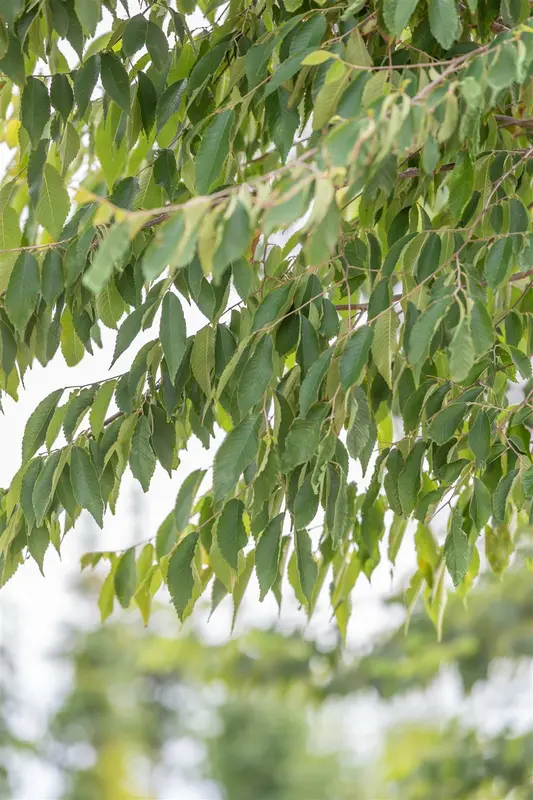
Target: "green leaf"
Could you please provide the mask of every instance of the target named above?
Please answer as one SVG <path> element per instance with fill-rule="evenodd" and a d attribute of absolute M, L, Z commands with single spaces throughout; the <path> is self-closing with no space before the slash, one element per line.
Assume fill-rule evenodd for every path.
<path fill-rule="evenodd" d="M 21 243 L 21 235 L 19 225 L 19 216 L 12 207 L 6 205 L 0 212 L 0 250 L 5 252 L 0 253 L 0 292 L 4 292 L 8 284 L 13 267 L 17 259 L 17 252 L 6 252 L 19 247 Z"/>
<path fill-rule="evenodd" d="M 530 466 L 525 472 L 523 476 L 523 485 L 524 493 L 527 498 L 533 497 L 533 466 Z"/>
<path fill-rule="evenodd" d="M 383 16 L 389 32 L 395 37 L 399 37 L 404 29 L 406 27 L 418 4 L 418 0 L 384 0 L 383 7 Z"/>
<path fill-rule="evenodd" d="M 160 327 L 160 339 L 171 380 L 174 381 L 176 374 L 185 354 L 187 337 L 186 332 L 186 323 L 181 304 L 177 295 L 171 292 L 167 292 L 163 300 Z"/>
<path fill-rule="evenodd" d="M 45 399 L 41 401 L 29 418 L 24 431 L 22 446 L 22 463 L 25 464 L 37 451 L 44 443 L 46 438 L 46 434 L 58 403 L 63 393 L 63 389 L 58 389 L 49 394 Z"/>
<path fill-rule="evenodd" d="M 6 53 L 0 61 L 0 71 L 6 75 L 16 84 L 20 87 L 24 87 L 26 78 L 24 60 L 20 42 L 15 36 L 9 35 L 8 48 Z"/>
<path fill-rule="evenodd" d="M 374 327 L 374 335 L 372 343 L 372 356 L 377 368 L 391 389 L 392 389 L 392 375 L 393 359 L 397 349 L 397 341 L 396 334 L 398 326 L 398 317 L 395 311 L 391 310 L 378 317 Z"/>
<path fill-rule="evenodd" d="M 430 439 L 441 445 L 448 441 L 454 434 L 456 430 L 464 421 L 468 406 L 462 402 L 455 402 L 448 405 L 440 411 L 436 415 L 431 422 L 428 429 L 428 435 Z"/>
<path fill-rule="evenodd" d="M 235 120 L 235 113 L 232 108 L 216 116 L 203 133 L 199 149 L 195 160 L 196 188 L 198 194 L 207 194 L 212 186 L 218 181 L 225 161 L 229 153 L 230 139 L 231 133 Z"/>
<path fill-rule="evenodd" d="M 512 256 L 512 238 L 499 238 L 491 247 L 488 253 L 485 264 L 485 275 L 488 286 L 492 289 L 496 289 L 503 281 L 509 269 Z"/>
<path fill-rule="evenodd" d="M 62 178 L 58 171 L 51 164 L 47 163 L 45 165 L 39 198 L 35 212 L 36 219 L 45 229 L 54 240 L 58 239 L 70 209 L 70 199 Z"/>
<path fill-rule="evenodd" d="M 104 421 L 114 392 L 117 384 L 117 380 L 113 379 L 102 384 L 96 393 L 90 412 L 90 423 L 92 435 L 96 441 L 99 438 L 104 428 Z"/>
<path fill-rule="evenodd" d="M 43 81 L 30 76 L 26 81 L 21 100 L 21 120 L 22 124 L 28 133 L 33 147 L 36 147 L 50 118 L 50 101 L 47 88 Z"/>
<path fill-rule="evenodd" d="M 285 447 L 282 458 L 282 471 L 286 473 L 291 471 L 300 464 L 310 461 L 318 450 L 322 425 L 328 410 L 327 404 L 318 404 L 311 408 L 305 419 L 297 418 L 293 423 L 286 438 Z"/>
<path fill-rule="evenodd" d="M 486 461 L 489 455 L 491 447 L 491 430 L 490 421 L 487 413 L 481 409 L 478 413 L 474 422 L 468 435 L 468 444 L 475 457 L 477 466 L 483 465 Z"/>
<path fill-rule="evenodd" d="M 142 265 L 144 276 L 147 281 L 153 281 L 160 275 L 167 266 L 172 265 L 175 257 L 178 243 L 183 236 L 185 231 L 185 224 L 183 215 L 177 214 L 159 228 L 143 256 Z"/>
<path fill-rule="evenodd" d="M 159 133 L 173 115 L 179 110 L 182 97 L 187 86 L 187 80 L 181 80 L 173 83 L 165 90 L 158 100 L 156 109 L 157 133 Z"/>
<path fill-rule="evenodd" d="M 524 380 L 529 380 L 532 376 L 532 372 L 531 359 L 517 347 L 509 346 L 509 351 L 515 366 Z"/>
<path fill-rule="evenodd" d="M 374 330 L 367 325 L 363 325 L 354 332 L 349 338 L 340 360 L 340 368 L 341 386 L 345 392 L 358 381 L 367 362 L 374 335 Z"/>
<path fill-rule="evenodd" d="M 200 386 L 205 395 L 209 397 L 211 393 L 211 374 L 214 369 L 215 363 L 215 333 L 212 327 L 209 325 L 203 328 L 195 335 L 192 349 L 190 362 L 193 375 Z"/>
<path fill-rule="evenodd" d="M 307 373 L 302 383 L 300 393 L 300 416 L 305 417 L 311 407 L 318 399 L 321 386 L 324 378 L 329 368 L 333 353 L 333 348 L 331 347 L 320 355 L 320 356 L 311 367 Z"/>
<path fill-rule="evenodd" d="M 72 110 L 74 103 L 74 96 L 72 88 L 66 75 L 58 73 L 53 76 L 51 84 L 50 97 L 52 106 L 60 113 L 64 120 L 68 118 Z"/>
<path fill-rule="evenodd" d="M 123 32 L 122 39 L 122 49 L 125 56 L 130 57 L 144 47 L 148 28 L 148 23 L 143 14 L 137 14 L 128 20 Z"/>
<path fill-rule="evenodd" d="M 494 329 L 492 320 L 484 304 L 480 301 L 476 300 L 472 309 L 470 325 L 471 334 L 476 356 L 484 355 L 492 346 L 494 342 Z"/>
<path fill-rule="evenodd" d="M 324 50 L 318 50 L 308 54 L 302 59 L 301 64 L 304 66 L 314 66 L 322 64 L 330 60 L 335 58 L 335 54 Z"/>
<path fill-rule="evenodd" d="M 150 442 L 151 430 L 149 421 L 146 416 L 141 415 L 138 419 L 133 435 L 129 460 L 130 467 L 133 475 L 140 483 L 144 492 L 148 491 L 153 474 L 155 470 L 156 462 L 156 457 L 154 453 Z"/>
<path fill-rule="evenodd" d="M 131 235 L 129 222 L 125 221 L 112 227 L 110 232 L 100 244 L 91 265 L 83 277 L 83 284 L 95 294 L 101 291 L 108 283 L 115 269 L 122 261 L 130 246 Z"/>
<path fill-rule="evenodd" d="M 411 364 L 417 366 L 423 363 L 427 357 L 432 340 L 437 328 L 445 315 L 452 301 L 452 297 L 446 297 L 437 300 L 431 305 L 419 316 L 414 325 L 409 338 L 408 357 Z"/>
<path fill-rule="evenodd" d="M 163 72 L 168 65 L 169 57 L 169 50 L 167 38 L 159 25 L 158 25 L 150 19 L 148 22 L 148 26 L 146 40 L 146 46 L 152 61 L 154 68 L 159 72 Z"/>
<path fill-rule="evenodd" d="M 447 568 L 450 575 L 455 586 L 459 585 L 467 573 L 471 557 L 471 550 L 467 536 L 461 527 L 462 515 L 455 509 L 452 514 L 452 518 L 449 531 L 446 538 L 444 546 L 444 554 Z"/>
<path fill-rule="evenodd" d="M 207 79 L 212 77 L 221 64 L 226 53 L 232 46 L 233 42 L 229 40 L 213 47 L 203 56 L 197 62 L 192 70 L 189 79 L 189 93 L 200 87 Z"/>
<path fill-rule="evenodd" d="M 199 538 L 198 533 L 191 533 L 182 539 L 171 557 L 168 565 L 167 582 L 172 601 L 180 620 L 183 621 L 184 612 L 192 597 L 194 588 L 193 561 Z"/>
<path fill-rule="evenodd" d="M 416 442 L 406 459 L 404 467 L 398 478 L 398 494 L 404 516 L 409 516 L 415 508 L 421 481 L 422 461 L 426 448 L 426 443 L 423 441 Z"/>
<path fill-rule="evenodd" d="M 28 549 L 32 557 L 38 565 L 41 573 L 44 577 L 43 565 L 46 552 L 50 543 L 50 535 L 47 527 L 43 526 L 44 527 L 35 528 L 28 537 Z"/>
<path fill-rule="evenodd" d="M 214 498 L 216 505 L 226 498 L 234 489 L 242 473 L 256 457 L 259 443 L 258 437 L 261 417 L 252 415 L 246 418 L 228 434 L 214 457 L 213 476 Z"/>
<path fill-rule="evenodd" d="M 281 537 L 283 528 L 284 516 L 282 512 L 271 520 L 261 535 L 258 542 L 256 550 L 255 562 L 256 572 L 260 589 L 260 600 L 262 601 L 275 583 L 278 573 L 281 550 Z"/>
<path fill-rule="evenodd" d="M 428 0 L 428 8 L 431 33 L 444 49 L 448 50 L 459 37 L 461 32 L 461 24 L 455 0 Z"/>
<path fill-rule="evenodd" d="M 127 72 L 119 58 L 110 52 L 103 52 L 100 57 L 101 61 L 101 78 L 104 89 L 111 99 L 127 114 L 129 114 L 131 105 L 130 82 Z"/>
<path fill-rule="evenodd" d="M 492 505 L 491 496 L 485 484 L 474 476 L 474 488 L 469 512 L 473 523 L 478 533 L 481 532 L 487 523 L 492 513 Z"/>
<path fill-rule="evenodd" d="M 247 545 L 247 537 L 243 521 L 243 516 L 245 509 L 244 503 L 240 500 L 232 498 L 224 507 L 217 523 L 216 530 L 216 537 L 219 549 L 224 558 L 232 569 L 237 571 L 238 567 L 238 553 Z"/>
<path fill-rule="evenodd" d="M 179 490 L 175 504 L 174 515 L 176 530 L 180 533 L 184 531 L 189 522 L 195 498 L 205 474 L 205 470 L 194 470 L 185 480 Z"/>
<path fill-rule="evenodd" d="M 5 308 L 12 323 L 19 333 L 23 333 L 30 318 L 35 308 L 40 289 L 40 276 L 38 262 L 31 253 L 25 252 L 18 257 L 10 277 L 5 299 Z"/>
<path fill-rule="evenodd" d="M 70 478 L 75 499 L 81 508 L 87 510 L 93 517 L 99 526 L 103 528 L 103 516 L 104 506 L 101 494 L 101 487 L 95 467 L 88 452 L 79 446 L 74 446 L 71 451 L 70 462 Z"/>
<path fill-rule="evenodd" d="M 91 100 L 92 95 L 95 89 L 100 73 L 100 55 L 93 55 L 87 59 L 85 63 L 76 71 L 74 78 L 74 95 L 80 117 L 83 118 Z"/>
<path fill-rule="evenodd" d="M 318 508 L 319 497 L 315 492 L 313 485 L 312 475 L 308 475 L 299 489 L 296 495 L 294 503 L 294 522 L 296 530 L 303 529 L 312 522 L 316 515 Z"/>
<path fill-rule="evenodd" d="M 61 451 L 56 451 L 49 456 L 45 462 L 35 482 L 32 497 L 32 501 L 35 513 L 35 521 L 38 527 L 43 524 L 46 514 L 53 500 L 53 490 L 54 474 L 57 468 L 62 455 Z"/>
<path fill-rule="evenodd" d="M 99 597 L 98 602 L 101 618 L 102 625 L 111 614 L 113 610 L 115 594 L 114 578 L 113 569 L 104 581 Z"/>
<path fill-rule="evenodd" d="M 254 351 L 246 363 L 239 382 L 237 393 L 238 404 L 242 416 L 246 415 L 263 397 L 272 379 L 273 373 L 273 350 L 272 337 L 267 334 L 261 338 Z"/>
<path fill-rule="evenodd" d="M 507 506 L 507 500 L 513 483 L 519 471 L 518 469 L 513 469 L 502 477 L 495 490 L 493 496 L 493 517 L 495 522 L 500 523 L 504 523 L 505 521 Z"/>
<path fill-rule="evenodd" d="M 114 587 L 115 593 L 120 604 L 124 608 L 128 608 L 134 595 L 137 583 L 137 567 L 134 547 L 130 548 L 121 556 L 116 567 L 114 575 Z"/>
<path fill-rule="evenodd" d="M 252 332 L 257 332 L 267 327 L 279 317 L 285 310 L 289 302 L 292 288 L 291 284 L 286 284 L 273 290 L 262 300 L 255 313 L 252 326 Z"/>
<path fill-rule="evenodd" d="M 318 569 L 317 564 L 313 556 L 310 537 L 305 529 L 295 530 L 295 547 L 297 568 L 301 587 L 303 594 L 306 599 L 308 609 L 311 605 L 318 574 Z"/>
<path fill-rule="evenodd" d="M 141 71 L 138 71 L 138 88 L 137 97 L 139 105 L 142 125 L 147 137 L 149 136 L 155 122 L 156 114 L 156 109 L 158 100 L 155 88 L 150 78 Z"/>
<path fill-rule="evenodd" d="M 456 329 L 450 345 L 450 379 L 454 382 L 460 383 L 467 377 L 475 361 L 475 354 L 474 345 L 469 330 L 468 319 L 465 315 Z"/>
<path fill-rule="evenodd" d="M 91 36 L 95 35 L 96 29 L 101 17 L 101 0 L 75 0 L 75 8 L 78 19 L 85 31 Z"/>

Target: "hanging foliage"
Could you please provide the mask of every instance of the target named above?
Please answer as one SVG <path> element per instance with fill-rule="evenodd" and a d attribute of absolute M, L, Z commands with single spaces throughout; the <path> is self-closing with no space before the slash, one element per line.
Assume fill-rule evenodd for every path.
<path fill-rule="evenodd" d="M 114 509 L 126 466 L 147 492 L 157 463 L 171 474 L 193 434 L 208 448 L 217 430 L 226 432 L 209 472 L 195 471 L 182 484 L 173 510 L 147 547 L 85 556 L 85 567 L 106 560 L 112 568 L 99 600 L 103 619 L 111 612 L 115 596 L 123 607 L 135 602 L 147 621 L 152 596 L 165 582 L 181 620 L 211 586 L 214 608 L 227 592 L 233 594 L 236 612 L 255 568 L 262 598 L 272 590 L 279 602 L 285 573 L 310 615 L 325 584 L 341 631 L 346 632 L 352 588 L 361 573 L 369 578 L 383 556 L 382 539 L 390 528 L 388 556 L 393 563 L 404 535 L 414 532 L 419 564 L 407 595 L 410 605 L 421 591 L 437 628 L 442 623 L 447 573 L 462 592 L 477 574 L 481 544 L 494 571 L 504 570 L 532 508 L 531 420 L 533 328 L 533 142 L 533 23 L 528 23 L 528 3 L 385 0 L 377 2 L 199 2 L 205 27 L 192 31 L 189 23 L 196 4 L 147 2 L 131 17 L 127 0 L 0 0 L 1 139 L 10 154 L 0 190 L 0 390 L 14 399 L 35 359 L 46 366 L 59 350 L 73 367 L 100 345 L 101 327 L 117 330 L 113 362 L 126 351 L 135 352 L 141 331 L 153 331 L 125 374 L 74 390 L 58 389 L 39 403 L 25 427 L 20 468 L 1 499 L 0 576 L 4 584 L 29 554 L 41 565 L 49 542 L 57 549 L 84 508 L 102 526 L 105 511 Z M 428 525 L 439 508 L 451 507 L 446 541 L 435 540 Z M 196 331 L 187 329 L 184 304 L 196 306 L 206 323 Z M 366 490 L 351 479 L 354 474 L 368 476 Z"/>

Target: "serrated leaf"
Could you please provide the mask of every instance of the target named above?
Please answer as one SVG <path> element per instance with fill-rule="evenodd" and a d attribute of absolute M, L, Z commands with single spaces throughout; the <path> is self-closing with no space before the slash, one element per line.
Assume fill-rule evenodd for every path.
<path fill-rule="evenodd" d="M 513 469 L 501 478 L 493 494 L 493 517 L 495 522 L 500 523 L 504 523 L 505 521 L 507 506 L 507 500 L 513 483 L 520 470 Z"/>
<path fill-rule="evenodd" d="M 471 551 L 467 536 L 461 527 L 461 517 L 459 513 L 454 511 L 449 532 L 446 538 L 444 546 L 444 554 L 448 571 L 455 586 L 457 586 L 461 583 L 467 572 L 470 563 Z"/>
<path fill-rule="evenodd" d="M 454 382 L 460 383 L 467 377 L 475 361 L 475 356 L 474 345 L 469 331 L 468 318 L 465 316 L 461 321 L 456 329 L 450 345 L 450 379 Z"/>
<path fill-rule="evenodd" d="M 277 578 L 281 551 L 281 539 L 285 514 L 281 513 L 271 520 L 261 535 L 256 548 L 255 562 L 256 572 L 260 589 L 260 600 L 262 601 L 274 584 Z"/>
<path fill-rule="evenodd" d="M 52 106 L 60 113 L 64 120 L 68 118 L 72 110 L 74 103 L 74 94 L 69 80 L 66 75 L 58 73 L 53 76 L 51 84 L 50 97 Z"/>
<path fill-rule="evenodd" d="M 291 284 L 286 284 L 273 290 L 262 300 L 255 313 L 252 326 L 252 332 L 257 332 L 267 327 L 278 318 L 285 310 L 290 299 L 292 287 Z"/>
<path fill-rule="evenodd" d="M 33 148 L 37 147 L 39 141 L 46 125 L 50 118 L 50 101 L 47 88 L 43 81 L 30 75 L 26 81 L 21 100 L 21 122 L 29 135 Z"/>
<path fill-rule="evenodd" d="M 189 522 L 195 498 L 201 483 L 205 475 L 205 470 L 194 470 L 185 480 L 180 488 L 176 500 L 174 512 L 174 519 L 176 530 L 180 533 L 184 531 Z"/>
<path fill-rule="evenodd" d="M 192 373 L 205 395 L 209 397 L 211 393 L 211 375 L 215 365 L 215 333 L 212 326 L 208 325 L 203 328 L 195 335 L 191 355 L 190 361 Z"/>
<path fill-rule="evenodd" d="M 31 253 L 25 252 L 20 255 L 15 263 L 9 281 L 5 298 L 5 307 L 8 315 L 16 330 L 22 334 L 35 308 L 40 289 L 40 275 L 38 263 Z"/>
<path fill-rule="evenodd" d="M 461 24 L 455 0 L 428 0 L 428 11 L 431 33 L 444 49 L 448 50 L 459 37 L 461 30 Z"/>
<path fill-rule="evenodd" d="M 153 474 L 155 470 L 156 462 L 156 457 L 152 448 L 150 440 L 151 432 L 149 420 L 145 415 L 141 415 L 138 420 L 132 438 L 129 462 L 133 476 L 140 482 L 144 492 L 148 491 Z"/>
<path fill-rule="evenodd" d="M 330 348 L 322 353 L 318 359 L 311 367 L 307 373 L 302 383 L 300 391 L 300 416 L 305 417 L 311 407 L 318 399 L 321 386 L 330 365 L 333 353 L 333 348 Z"/>
<path fill-rule="evenodd" d="M 156 109 L 157 133 L 159 133 L 169 120 L 180 108 L 181 100 L 187 86 L 187 80 L 181 80 L 173 83 L 165 90 L 158 100 Z"/>
<path fill-rule="evenodd" d="M 392 389 L 392 373 L 393 359 L 397 349 L 397 341 L 396 334 L 398 326 L 398 316 L 392 309 L 378 318 L 374 327 L 374 335 L 372 343 L 372 357 L 376 366 L 390 388 Z"/>
<path fill-rule="evenodd" d="M 104 506 L 101 494 L 101 487 L 95 467 L 88 452 L 83 448 L 74 445 L 71 452 L 70 461 L 70 478 L 75 499 L 81 508 L 88 510 L 99 526 L 103 528 L 103 516 Z"/>
<path fill-rule="evenodd" d="M 437 413 L 431 422 L 428 429 L 428 435 L 430 439 L 441 445 L 448 441 L 453 435 L 459 426 L 464 420 L 467 409 L 466 403 L 458 402 L 450 404 Z"/>
<path fill-rule="evenodd" d="M 46 434 L 58 403 L 63 393 L 63 389 L 57 389 L 42 400 L 29 418 L 24 431 L 22 446 L 22 463 L 25 464 L 37 451 L 45 442 Z"/>
<path fill-rule="evenodd" d="M 193 596 L 194 578 L 192 565 L 199 538 L 198 533 L 191 533 L 180 541 L 169 562 L 167 576 L 167 582 L 172 601 L 180 620 L 183 621 L 184 612 Z"/>
<path fill-rule="evenodd" d="M 75 7 L 77 16 L 82 26 L 90 36 L 94 36 L 96 31 L 97 26 L 101 16 L 101 4 L 100 0 L 75 0 Z"/>
<path fill-rule="evenodd" d="M 395 37 L 399 37 L 404 29 L 407 25 L 417 6 L 419 0 L 384 0 L 383 7 L 383 16 L 389 32 Z"/>
<path fill-rule="evenodd" d="M 76 71 L 74 78 L 74 96 L 78 107 L 79 115 L 83 118 L 88 107 L 100 73 L 100 55 L 93 55 L 87 59 L 83 65 Z"/>
<path fill-rule="evenodd" d="M 474 476 L 474 486 L 472 498 L 470 506 L 470 516 L 477 531 L 481 532 L 484 527 L 487 523 L 492 513 L 492 505 L 491 496 L 488 489 L 482 481 Z"/>
<path fill-rule="evenodd" d="M 306 530 L 297 530 L 295 532 L 295 548 L 298 573 L 303 594 L 307 602 L 307 607 L 310 607 L 313 596 L 313 592 L 316 584 L 318 573 L 318 569 L 317 564 L 313 556 L 310 537 Z"/>
<path fill-rule="evenodd" d="M 100 54 L 101 64 L 101 78 L 104 89 L 111 99 L 115 101 L 119 107 L 129 115 L 131 102 L 130 85 L 128 74 L 119 58 L 110 52 L 104 52 Z"/>
<path fill-rule="evenodd" d="M 237 392 L 237 400 L 242 417 L 256 405 L 265 394 L 273 375 L 273 347 L 271 335 L 265 334 L 259 342 L 246 364 L 241 375 Z"/>
<path fill-rule="evenodd" d="M 234 489 L 242 473 L 256 457 L 259 443 L 258 436 L 261 417 L 257 415 L 253 415 L 246 418 L 228 434 L 214 457 L 213 474 L 214 499 L 217 504 L 229 495 Z"/>
<path fill-rule="evenodd" d="M 176 374 L 185 354 L 187 337 L 186 330 L 186 323 L 181 304 L 177 295 L 168 291 L 163 300 L 160 327 L 160 339 L 171 380 L 174 381 Z"/>
<path fill-rule="evenodd" d="M 134 595 L 137 583 L 137 568 L 134 548 L 131 548 L 123 554 L 119 560 L 114 573 L 114 585 L 115 593 L 120 604 L 124 608 L 128 608 Z"/>
<path fill-rule="evenodd" d="M 318 449 L 322 425 L 328 409 L 327 404 L 318 404 L 311 408 L 305 419 L 297 418 L 293 423 L 286 438 L 285 447 L 282 458 L 282 471 L 286 473 L 291 471 L 300 464 L 310 461 Z"/>
<path fill-rule="evenodd" d="M 468 435 L 468 444 L 474 455 L 476 460 L 476 464 L 480 466 L 486 462 L 491 448 L 491 430 L 490 421 L 486 411 L 480 409 Z"/>
<path fill-rule="evenodd" d="M 36 218 L 54 240 L 58 239 L 70 209 L 70 199 L 62 178 L 58 171 L 51 164 L 45 163 L 39 199 L 35 211 Z"/>
<path fill-rule="evenodd" d="M 219 549 L 222 555 L 232 569 L 237 571 L 238 567 L 238 558 L 239 552 L 247 545 L 247 537 L 243 521 L 243 516 L 245 509 L 244 503 L 240 500 L 232 498 L 224 507 L 217 523 L 216 530 L 216 537 Z"/>
<path fill-rule="evenodd" d="M 493 322 L 484 304 L 480 301 L 476 300 L 472 309 L 470 324 L 471 335 L 474 346 L 475 352 L 478 357 L 487 352 L 492 346 L 494 342 L 494 331 Z"/>
<path fill-rule="evenodd" d="M 140 50 L 145 45 L 148 26 L 147 19 L 141 14 L 137 14 L 128 20 L 123 32 L 122 39 L 122 49 L 125 56 L 130 57 Z"/>
<path fill-rule="evenodd" d="M 46 526 L 42 526 L 34 529 L 28 537 L 28 549 L 32 557 L 38 565 L 41 573 L 44 577 L 43 565 L 46 552 L 50 543 L 50 534 Z"/>
<path fill-rule="evenodd" d="M 340 360 L 340 368 L 341 386 L 345 392 L 358 381 L 363 369 L 367 362 L 374 335 L 374 330 L 367 325 L 363 325 L 354 332 L 349 338 Z"/>
<path fill-rule="evenodd" d="M 485 275 L 488 286 L 492 289 L 496 289 L 503 281 L 509 269 L 511 259 L 513 250 L 512 239 L 508 237 L 498 239 L 491 247 L 487 255 L 485 263 Z"/>
<path fill-rule="evenodd" d="M 217 181 L 219 177 L 226 159 L 229 153 L 230 137 L 235 120 L 235 113 L 232 109 L 228 109 L 215 117 L 203 133 L 200 146 L 195 160 L 196 188 L 198 194 L 206 194 Z"/>
<path fill-rule="evenodd" d="M 129 222 L 125 221 L 111 227 L 110 231 L 100 244 L 91 265 L 83 277 L 83 284 L 95 294 L 101 291 L 108 283 L 117 265 L 121 263 L 130 246 L 131 235 Z"/>
<path fill-rule="evenodd" d="M 444 317 L 452 301 L 452 297 L 446 297 L 435 301 L 432 305 L 418 317 L 413 327 L 409 338 L 408 359 L 413 366 L 418 366 L 424 361 L 428 354 L 431 343 L 438 326 Z"/>
<path fill-rule="evenodd" d="M 104 581 L 100 593 L 98 601 L 98 605 L 100 612 L 102 625 L 111 614 L 113 610 L 115 594 L 114 575 L 112 570 Z"/>
<path fill-rule="evenodd" d="M 102 384 L 96 393 L 91 407 L 90 416 L 90 424 L 92 434 L 95 440 L 99 439 L 104 427 L 104 423 L 106 415 L 117 384 L 117 380 L 113 379 Z"/>
<path fill-rule="evenodd" d="M 0 255 L 0 292 L 3 292 L 7 287 L 13 267 L 17 259 L 17 252 L 7 252 L 12 251 L 19 247 L 21 243 L 21 235 L 19 225 L 19 217 L 13 208 L 7 205 L 0 211 L 0 250 L 3 251 Z"/>

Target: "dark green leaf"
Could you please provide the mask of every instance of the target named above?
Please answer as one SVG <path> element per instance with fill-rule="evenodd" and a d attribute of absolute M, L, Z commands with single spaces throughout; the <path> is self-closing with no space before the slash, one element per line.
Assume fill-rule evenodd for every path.
<path fill-rule="evenodd" d="M 262 601 L 272 587 L 277 577 L 279 565 L 281 548 L 281 537 L 283 528 L 284 514 L 282 513 L 271 520 L 261 535 L 257 545 L 256 552 L 255 563 L 257 576 L 260 588 L 260 600 Z"/>
<path fill-rule="evenodd" d="M 185 610 L 192 597 L 195 582 L 192 567 L 195 552 L 199 537 L 198 533 L 193 533 L 184 537 L 179 543 L 169 561 L 167 579 L 168 586 L 172 601 L 180 620 L 183 620 Z"/>
<path fill-rule="evenodd" d="M 120 604 L 124 608 L 128 608 L 135 592 L 137 581 L 137 568 L 134 548 L 131 548 L 123 554 L 118 562 L 114 575 L 114 586 L 115 592 Z"/>
<path fill-rule="evenodd" d="M 247 537 L 243 521 L 243 515 L 245 507 L 241 500 L 235 499 L 231 499 L 224 507 L 217 523 L 216 534 L 218 546 L 221 553 L 231 568 L 237 571 L 238 565 L 238 557 L 239 551 L 247 545 Z"/>

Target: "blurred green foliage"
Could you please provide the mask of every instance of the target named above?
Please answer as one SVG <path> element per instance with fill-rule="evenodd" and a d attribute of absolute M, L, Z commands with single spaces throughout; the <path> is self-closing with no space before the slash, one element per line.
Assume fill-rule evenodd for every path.
<path fill-rule="evenodd" d="M 362 764 L 355 755 L 350 716 L 358 713 L 357 699 L 365 692 L 367 714 L 369 689 L 381 707 L 432 684 L 443 667 L 455 667 L 467 695 L 476 683 L 490 681 L 491 668 L 502 658 L 516 665 L 533 657 L 533 584 L 530 571 L 516 568 L 502 582 L 487 575 L 471 593 L 466 607 L 456 598 L 451 603 L 441 644 L 422 609 L 415 611 L 408 638 L 400 627 L 377 641 L 369 654 L 358 658 L 335 647 L 327 649 L 298 631 L 286 635 L 278 630 L 254 630 L 218 645 L 206 643 L 195 628 L 179 633 L 164 609 L 147 631 L 128 615 L 102 628 L 70 631 L 62 657 L 72 668 L 72 683 L 43 740 L 32 744 L 41 760 L 57 769 L 65 785 L 60 800 L 179 800 L 183 786 L 196 786 L 199 798 L 232 800 L 476 800 L 533 800 L 533 732 L 520 735 L 502 731 L 490 739 L 452 722 L 426 716 L 408 724 L 395 722 L 392 710 L 380 750 Z M 16 742 L 9 740 L 9 726 L 3 719 L 4 786 L 0 770 L 1 797 L 14 800 L 12 756 Z"/>

